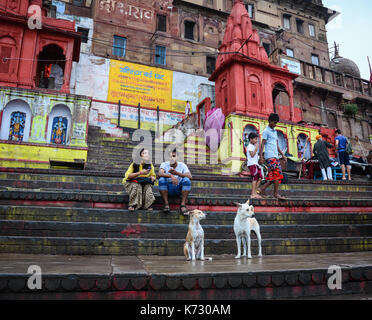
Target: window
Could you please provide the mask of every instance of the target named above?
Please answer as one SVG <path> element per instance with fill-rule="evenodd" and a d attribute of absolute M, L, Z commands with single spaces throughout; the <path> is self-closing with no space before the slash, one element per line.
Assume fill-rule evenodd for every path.
<path fill-rule="evenodd" d="M 314 54 L 312 54 L 312 64 L 317 65 L 319 65 L 319 56 Z"/>
<path fill-rule="evenodd" d="M 158 14 L 157 17 L 157 23 L 156 30 L 159 31 L 166 32 L 166 17 L 167 16 L 163 15 Z"/>
<path fill-rule="evenodd" d="M 87 43 L 88 41 L 89 29 L 78 27 L 77 29 L 77 33 L 78 32 L 82 33 L 81 38 L 82 43 Z"/>
<path fill-rule="evenodd" d="M 184 26 L 185 24 L 185 39 L 195 40 L 194 39 L 194 29 L 195 23 L 191 21 L 185 21 Z"/>
<path fill-rule="evenodd" d="M 252 19 L 253 17 L 254 9 L 254 5 L 252 4 L 245 4 L 245 6 L 250 18 Z"/>
<path fill-rule="evenodd" d="M 0 59 L 1 57 L 0 66 L 0 73 L 5 73 L 6 75 L 9 71 L 10 63 L 10 59 L 12 55 L 12 47 L 8 46 L 0 46 Z"/>
<path fill-rule="evenodd" d="M 207 5 L 209 6 L 213 6 L 214 5 L 214 1 L 212 0 L 207 0 Z"/>
<path fill-rule="evenodd" d="M 284 15 L 283 18 L 283 24 L 285 29 L 290 30 L 291 28 L 291 16 L 287 15 Z"/>
<path fill-rule="evenodd" d="M 309 24 L 309 34 L 311 37 L 315 37 L 315 26 L 313 24 Z"/>
<path fill-rule="evenodd" d="M 84 6 L 84 0 L 73 0 L 72 3 L 73 5 L 80 6 Z"/>
<path fill-rule="evenodd" d="M 293 49 L 289 48 L 286 48 L 286 55 L 290 57 L 294 57 L 294 53 Z"/>
<path fill-rule="evenodd" d="M 166 63 L 166 47 L 162 46 L 156 46 L 155 55 L 155 63 L 158 64 L 165 65 Z"/>
<path fill-rule="evenodd" d="M 267 43 L 263 42 L 262 44 L 265 49 L 266 52 L 268 56 L 270 55 L 271 51 L 271 47 L 270 43 Z"/>
<path fill-rule="evenodd" d="M 112 51 L 113 55 L 125 57 L 126 45 L 127 39 L 123 37 L 117 36 L 115 34 L 114 39 L 113 45 L 113 49 Z"/>
<path fill-rule="evenodd" d="M 303 34 L 304 32 L 303 25 L 304 23 L 305 22 L 299 19 L 296 19 L 297 32 Z"/>
<path fill-rule="evenodd" d="M 214 71 L 215 70 L 216 58 L 211 56 L 207 56 L 206 59 L 206 64 L 207 72 L 208 74 L 212 74 Z"/>

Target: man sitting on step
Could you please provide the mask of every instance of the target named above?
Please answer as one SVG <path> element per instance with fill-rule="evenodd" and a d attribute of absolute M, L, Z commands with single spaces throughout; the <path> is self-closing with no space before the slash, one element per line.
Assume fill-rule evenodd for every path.
<path fill-rule="evenodd" d="M 164 203 L 164 207 L 163 211 L 166 213 L 170 213 L 170 209 L 168 200 L 168 196 L 181 196 L 180 214 L 185 214 L 188 210 L 186 207 L 186 201 L 189 193 L 191 189 L 191 182 L 192 176 L 187 166 L 182 162 L 177 161 L 177 153 L 175 149 L 169 153 L 169 158 L 170 160 L 161 164 L 158 175 L 159 179 L 159 192 L 161 193 Z"/>

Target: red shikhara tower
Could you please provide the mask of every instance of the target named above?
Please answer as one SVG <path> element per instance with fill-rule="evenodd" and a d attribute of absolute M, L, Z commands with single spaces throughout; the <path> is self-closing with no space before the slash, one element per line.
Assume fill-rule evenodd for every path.
<path fill-rule="evenodd" d="M 293 87 L 292 82 L 297 76 L 286 69 L 270 64 L 267 54 L 263 46 L 260 45 L 260 39 L 256 30 L 252 28 L 252 24 L 247 11 L 242 0 L 235 0 L 233 8 L 228 18 L 223 42 L 219 49 L 220 53 L 216 63 L 216 69 L 208 80 L 215 81 L 215 92 L 216 106 L 222 108 L 223 112 L 226 116 L 231 113 L 255 117 L 262 117 L 266 118 L 270 113 L 275 112 L 279 113 L 281 120 L 294 121 L 298 121 L 294 111 L 293 98 Z M 276 97 L 280 92 L 286 92 L 288 96 L 288 106 L 280 106 L 283 112 L 279 112 L 274 106 L 274 101 Z"/>

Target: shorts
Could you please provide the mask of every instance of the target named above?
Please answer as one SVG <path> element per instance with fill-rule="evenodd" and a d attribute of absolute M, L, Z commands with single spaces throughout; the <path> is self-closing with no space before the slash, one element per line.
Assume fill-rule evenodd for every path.
<path fill-rule="evenodd" d="M 259 166 L 255 164 L 255 165 L 248 166 L 253 181 L 259 181 L 257 180 L 262 179 L 262 175 L 261 170 Z"/>
<path fill-rule="evenodd" d="M 349 156 L 349 154 L 345 151 L 340 151 L 338 154 L 339 161 L 340 165 L 350 165 Z"/>
<path fill-rule="evenodd" d="M 268 168 L 268 174 L 266 178 L 267 181 L 276 181 L 278 180 L 280 184 L 284 177 L 283 176 L 281 167 L 279 159 L 275 158 L 270 158 L 265 160 Z"/>

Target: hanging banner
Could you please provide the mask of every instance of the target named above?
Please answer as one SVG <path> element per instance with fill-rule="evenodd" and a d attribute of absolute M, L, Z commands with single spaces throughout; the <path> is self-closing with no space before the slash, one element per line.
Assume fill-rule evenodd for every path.
<path fill-rule="evenodd" d="M 120 99 L 123 104 L 130 105 L 136 105 L 141 104 L 141 106 L 155 109 L 158 105 L 160 109 L 172 111 L 172 84 L 173 72 L 165 69 L 158 68 L 135 64 L 123 61 L 111 60 L 110 65 L 109 87 L 107 101 L 116 102 Z"/>

